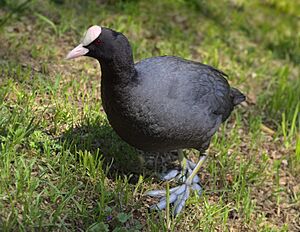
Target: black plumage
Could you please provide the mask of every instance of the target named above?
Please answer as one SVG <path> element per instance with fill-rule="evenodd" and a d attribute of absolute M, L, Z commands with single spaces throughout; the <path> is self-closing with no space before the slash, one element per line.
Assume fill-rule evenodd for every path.
<path fill-rule="evenodd" d="M 121 33 L 117 33 L 109 29 L 103 28 L 99 38 L 102 42 L 101 46 L 92 44 L 86 47 L 91 51 L 86 55 L 98 59 L 101 65 L 102 76 L 101 83 L 101 94 L 104 109 L 111 125 L 120 137 L 133 146 L 146 151 L 165 151 L 183 148 L 193 148 L 204 150 L 208 147 L 210 139 L 222 122 L 228 118 L 234 106 L 244 100 L 244 96 L 237 90 L 230 87 L 222 72 L 210 66 L 176 57 L 166 56 L 149 58 L 134 64 L 131 48 L 127 39 Z"/>
<path fill-rule="evenodd" d="M 160 152 L 188 148 L 195 148 L 202 153 L 208 148 L 211 138 L 218 129 L 221 123 L 227 119 L 235 106 L 245 100 L 245 96 L 238 90 L 230 87 L 224 73 L 210 66 L 176 57 L 170 56 L 165 56 L 149 58 L 134 64 L 131 46 L 124 35 L 107 28 L 98 28 L 101 34 L 89 44 L 78 46 L 84 50 L 82 54 L 95 58 L 100 62 L 102 75 L 101 82 L 101 95 L 104 109 L 111 125 L 120 137 L 132 146 L 145 151 L 156 151 Z M 186 186 L 190 186 L 194 189 L 199 190 L 200 186 L 192 180 L 200 166 L 196 170 L 195 165 L 190 165 L 189 169 L 194 173 L 185 181 Z M 68 56 L 72 58 L 79 55 L 71 51 Z M 189 194 L 187 189 L 184 193 L 185 198 L 183 205 Z M 177 193 L 176 198 L 181 194 Z M 86 41 L 90 40 L 89 36 Z"/>

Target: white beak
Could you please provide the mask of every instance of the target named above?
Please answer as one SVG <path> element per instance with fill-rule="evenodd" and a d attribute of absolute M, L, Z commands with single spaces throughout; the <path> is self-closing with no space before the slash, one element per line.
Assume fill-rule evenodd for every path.
<path fill-rule="evenodd" d="M 88 53 L 89 51 L 88 49 L 83 47 L 83 44 L 79 44 L 79 45 L 69 52 L 67 56 L 66 55 L 66 59 L 73 59 L 84 55 Z"/>

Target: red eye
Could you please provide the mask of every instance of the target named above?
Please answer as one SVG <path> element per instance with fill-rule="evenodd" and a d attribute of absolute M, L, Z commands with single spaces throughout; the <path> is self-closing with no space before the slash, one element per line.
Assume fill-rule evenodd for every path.
<path fill-rule="evenodd" d="M 103 42 L 99 39 L 96 39 L 94 43 L 97 45 L 99 45 Z"/>

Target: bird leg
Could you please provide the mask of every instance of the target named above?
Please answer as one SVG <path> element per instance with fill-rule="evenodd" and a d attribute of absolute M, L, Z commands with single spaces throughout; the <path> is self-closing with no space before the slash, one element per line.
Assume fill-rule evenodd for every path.
<path fill-rule="evenodd" d="M 178 158 L 181 164 L 181 171 L 177 170 L 178 169 L 173 169 L 166 173 L 161 176 L 161 180 L 166 181 L 175 180 L 182 183 L 184 182 L 189 174 L 192 173 L 193 169 L 195 168 L 196 164 L 189 160 L 188 160 L 184 154 L 182 149 L 181 148 L 178 152 Z"/>
<path fill-rule="evenodd" d="M 169 192 L 169 200 L 170 204 L 174 203 L 174 215 L 177 215 L 183 209 L 184 205 L 190 194 L 191 190 L 197 191 L 198 195 L 201 195 L 202 189 L 199 183 L 200 179 L 197 173 L 203 164 L 207 157 L 205 154 L 201 156 L 197 164 L 195 164 L 184 157 L 182 152 L 180 151 L 178 156 L 183 157 L 181 161 L 182 171 L 180 172 L 177 170 L 171 170 L 168 174 L 164 176 L 164 180 L 176 179 L 180 181 L 181 185 L 170 189 Z M 159 197 L 160 201 L 156 204 L 150 207 L 152 209 L 161 210 L 167 207 L 167 200 L 166 198 L 167 194 L 166 190 L 154 190 L 146 193 L 148 195 L 154 197 Z"/>

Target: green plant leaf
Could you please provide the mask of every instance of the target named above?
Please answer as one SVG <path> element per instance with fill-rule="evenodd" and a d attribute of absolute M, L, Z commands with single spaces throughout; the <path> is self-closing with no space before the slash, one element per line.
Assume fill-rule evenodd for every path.
<path fill-rule="evenodd" d="M 131 214 L 121 213 L 119 213 L 117 217 L 119 221 L 119 222 L 124 223 L 129 220 L 132 216 Z"/>
<path fill-rule="evenodd" d="M 89 232 L 108 232 L 109 230 L 109 229 L 108 225 L 103 222 L 95 222 L 97 223 L 93 223 L 87 230 Z"/>

